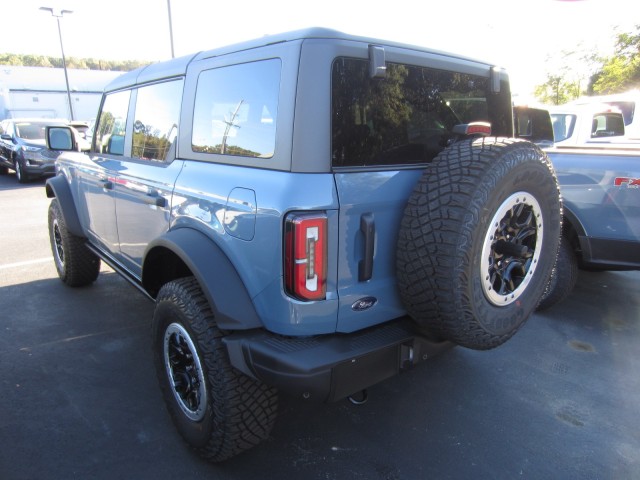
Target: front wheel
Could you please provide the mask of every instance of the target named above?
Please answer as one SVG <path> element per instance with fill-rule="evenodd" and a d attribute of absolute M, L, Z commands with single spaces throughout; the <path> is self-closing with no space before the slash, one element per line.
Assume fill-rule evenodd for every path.
<path fill-rule="evenodd" d="M 532 143 L 511 139 L 485 138 L 459 142 L 444 150 L 428 165 L 410 197 L 402 220 L 397 250 L 397 275 L 400 294 L 408 313 L 423 327 L 452 342 L 474 349 L 489 349 L 504 343 L 516 332 L 535 309 L 547 283 L 557 254 L 560 235 L 561 209 L 558 184 L 550 162 L 546 155 Z"/>
<path fill-rule="evenodd" d="M 195 278 L 187 277 L 170 282 L 161 289 L 156 300 L 152 336 L 155 366 L 166 405 L 177 429 L 186 442 L 202 456 L 213 462 L 223 461 L 256 445 L 267 438 L 275 422 L 277 411 L 277 391 L 249 377 L 234 369 L 229 362 L 226 349 L 222 341 L 223 333 L 216 327 L 213 314 Z"/>
<path fill-rule="evenodd" d="M 27 183 L 31 180 L 28 174 L 25 170 L 23 163 L 20 159 L 16 159 L 15 162 L 15 167 L 16 177 L 19 183 L 23 183 L 21 184 Z"/>
<path fill-rule="evenodd" d="M 84 239 L 71 233 L 67 229 L 58 200 L 54 198 L 49 206 L 48 220 L 50 243 L 56 268 L 60 279 L 69 286 L 76 287 L 89 285 L 97 279 L 100 271 L 100 259 L 86 247 Z"/>

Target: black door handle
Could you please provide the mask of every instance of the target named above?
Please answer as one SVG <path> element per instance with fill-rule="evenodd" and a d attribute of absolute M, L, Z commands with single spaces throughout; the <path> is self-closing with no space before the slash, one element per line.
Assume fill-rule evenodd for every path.
<path fill-rule="evenodd" d="M 161 196 L 157 193 L 148 193 L 143 201 L 147 204 L 152 205 L 163 208 L 166 207 L 167 203 L 166 198 L 162 196 Z"/>
<path fill-rule="evenodd" d="M 364 242 L 364 255 L 363 259 L 359 261 L 359 281 L 366 281 L 372 278 L 374 259 L 375 233 L 375 223 L 373 213 L 366 213 L 361 215 L 360 222 L 360 230 L 363 234 Z"/>

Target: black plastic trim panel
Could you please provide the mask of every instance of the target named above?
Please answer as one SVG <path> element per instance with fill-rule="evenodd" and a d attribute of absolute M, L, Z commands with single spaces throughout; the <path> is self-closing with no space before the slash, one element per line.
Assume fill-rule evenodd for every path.
<path fill-rule="evenodd" d="M 414 365 L 452 347 L 452 343 L 434 341 L 420 335 L 409 318 L 404 317 L 395 321 L 350 334 L 337 334 L 304 338 L 290 338 L 274 335 L 262 330 L 232 334 L 222 340 L 227 346 L 232 364 L 246 374 L 292 395 L 324 401 L 333 401 L 347 397 L 397 374 Z"/>

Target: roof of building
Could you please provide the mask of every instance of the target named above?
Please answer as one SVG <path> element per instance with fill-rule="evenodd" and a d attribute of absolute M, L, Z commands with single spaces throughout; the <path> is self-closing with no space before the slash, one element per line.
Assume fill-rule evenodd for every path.
<path fill-rule="evenodd" d="M 0 89 L 14 91 L 66 91 L 64 69 L 60 68 L 13 66 L 0 65 Z M 109 71 L 78 69 L 67 69 L 69 80 L 69 87 L 72 92 L 102 92 L 107 84 L 115 78 L 123 73 L 119 71 Z"/>

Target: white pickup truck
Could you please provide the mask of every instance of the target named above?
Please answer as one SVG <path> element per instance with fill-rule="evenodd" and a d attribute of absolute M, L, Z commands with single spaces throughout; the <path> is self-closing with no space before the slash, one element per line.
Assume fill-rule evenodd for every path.
<path fill-rule="evenodd" d="M 625 126 L 623 114 L 617 107 L 604 104 L 584 104 L 578 105 L 566 104 L 549 109 L 552 122 L 556 146 L 581 146 L 595 144 L 606 144 L 628 142 L 625 133 Z"/>
<path fill-rule="evenodd" d="M 638 106 L 640 103 L 640 90 L 633 90 L 623 93 L 586 97 L 582 97 L 574 101 L 570 102 L 570 105 L 576 106 L 602 104 L 617 108 L 622 114 L 624 118 L 625 130 L 625 135 L 628 140 L 640 140 L 640 115 L 634 115 L 638 110 Z"/>

